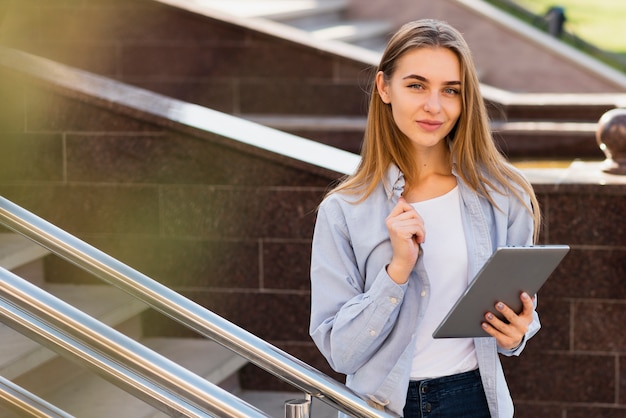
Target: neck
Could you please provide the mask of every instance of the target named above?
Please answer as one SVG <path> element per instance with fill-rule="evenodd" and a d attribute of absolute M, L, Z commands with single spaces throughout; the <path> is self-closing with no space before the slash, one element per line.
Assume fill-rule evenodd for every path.
<path fill-rule="evenodd" d="M 415 168 L 416 172 L 411 174 L 413 174 L 412 178 L 419 182 L 421 179 L 429 177 L 433 175 L 442 175 L 446 176 L 451 174 L 451 167 L 450 150 L 446 143 L 442 141 L 439 146 L 416 150 L 414 157 L 416 163 Z"/>

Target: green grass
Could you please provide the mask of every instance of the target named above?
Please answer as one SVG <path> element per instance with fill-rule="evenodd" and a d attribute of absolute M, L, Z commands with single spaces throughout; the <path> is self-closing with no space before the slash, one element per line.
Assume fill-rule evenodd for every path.
<path fill-rule="evenodd" d="M 626 0 L 515 0 L 513 2 L 539 15 L 544 15 L 549 8 L 556 5 L 564 7 L 566 19 L 564 29 L 603 50 L 626 56 Z"/>

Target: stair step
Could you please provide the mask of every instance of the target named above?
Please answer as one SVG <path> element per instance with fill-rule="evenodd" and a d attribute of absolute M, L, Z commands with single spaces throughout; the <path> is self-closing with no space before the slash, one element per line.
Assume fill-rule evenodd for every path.
<path fill-rule="evenodd" d="M 232 0 L 228 1 L 218 0 L 204 0 L 202 4 L 208 7 L 241 17 L 251 17 L 267 19 L 291 24 L 295 21 L 307 20 L 312 16 L 323 16 L 326 18 L 339 13 L 347 7 L 347 0 L 266 0 L 262 1 L 256 0 Z"/>
<path fill-rule="evenodd" d="M 198 338 L 189 338 L 185 339 L 175 338 L 162 338 L 151 338 L 141 339 L 143 344 L 171 360 L 216 384 L 220 384 L 248 363 L 246 359 L 234 353 L 215 342 L 206 339 Z"/>
<path fill-rule="evenodd" d="M 211 0 L 202 3 L 207 6 L 236 16 L 247 18 L 253 17 L 265 19 L 291 26 L 309 33 L 317 39 L 344 42 L 375 50 L 383 50 L 393 28 L 390 23 L 382 21 L 359 21 L 343 19 L 343 15 L 348 6 L 348 0 L 273 0 L 269 1 L 249 0 L 232 0 L 227 2 Z"/>
<path fill-rule="evenodd" d="M 70 381 L 51 391 L 39 394 L 47 401 L 77 417 L 106 418 L 114 416 L 140 418 L 160 418 L 169 416 L 128 393 L 90 371 L 84 371 Z M 141 340 L 141 343 L 213 383 L 219 384 L 235 373 L 248 362 L 244 359 L 211 340 L 196 338 L 148 338 Z"/>
<path fill-rule="evenodd" d="M 48 255 L 50 251 L 40 246 L 29 239 L 14 233 L 0 233 L 0 266 L 10 271 Z"/>
<path fill-rule="evenodd" d="M 392 27 L 390 23 L 383 21 L 356 21 L 351 20 L 335 23 L 331 22 L 327 23 L 299 26 L 299 28 L 311 33 L 314 37 L 324 40 L 333 40 L 365 46 L 369 44 L 385 45 L 389 36 L 391 35 Z"/>
<path fill-rule="evenodd" d="M 49 284 L 44 286 L 45 290 L 93 317 L 110 326 L 117 326 L 136 316 L 148 308 L 144 303 L 111 286 L 99 285 L 79 285 Z M 42 346 L 3 324 L 0 324 L 0 340 L 3 348 L 0 352 L 0 375 L 10 380 L 22 375 L 38 367 L 44 363 L 56 357 L 56 353 Z"/>

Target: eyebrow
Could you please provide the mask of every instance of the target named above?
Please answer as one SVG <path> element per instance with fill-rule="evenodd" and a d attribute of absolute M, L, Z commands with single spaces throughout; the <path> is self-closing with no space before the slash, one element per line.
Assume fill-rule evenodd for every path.
<path fill-rule="evenodd" d="M 426 82 L 430 81 L 423 76 L 412 74 L 409 75 L 404 77 L 403 76 L 403 80 L 412 79 L 416 79 L 420 81 Z M 461 85 L 461 81 L 449 81 L 442 83 L 445 85 Z"/>

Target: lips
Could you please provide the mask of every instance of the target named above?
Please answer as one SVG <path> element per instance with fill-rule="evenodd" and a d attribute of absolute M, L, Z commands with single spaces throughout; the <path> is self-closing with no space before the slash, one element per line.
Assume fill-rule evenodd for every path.
<path fill-rule="evenodd" d="M 426 131 L 431 132 L 435 131 L 443 125 L 443 123 L 438 121 L 424 120 L 418 120 L 417 123 L 422 129 Z"/>

